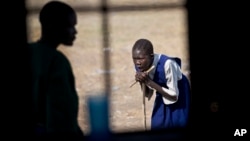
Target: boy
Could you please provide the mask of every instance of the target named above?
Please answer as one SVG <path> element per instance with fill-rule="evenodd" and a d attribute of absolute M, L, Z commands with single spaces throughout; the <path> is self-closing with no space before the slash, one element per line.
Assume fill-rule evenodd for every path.
<path fill-rule="evenodd" d="M 132 49 L 132 56 L 136 71 L 135 78 L 136 82 L 140 82 L 141 86 L 146 93 L 145 96 L 150 99 L 152 95 L 154 89 L 156 92 L 156 96 L 153 109 L 151 120 L 151 129 L 160 129 L 181 128 L 185 128 L 188 123 L 189 114 L 190 94 L 190 87 L 189 82 L 186 76 L 182 73 L 181 68 L 181 63 L 179 58 L 171 58 L 166 55 L 162 54 L 155 54 L 154 52 L 152 43 L 146 39 L 138 39 L 135 43 Z M 152 67 L 153 65 L 154 67 L 151 71 L 147 72 L 148 69 Z"/>
<path fill-rule="evenodd" d="M 75 28 L 77 21 L 77 17 L 75 11 L 68 4 L 58 1 L 52 1 L 45 4 L 41 10 L 39 16 L 39 20 L 41 24 L 41 36 L 39 40 L 35 42 L 29 43 L 32 74 L 32 86 L 34 114 L 35 118 L 34 120 L 35 124 L 35 134 L 37 138 L 52 139 L 58 139 L 58 137 L 66 139 L 70 138 L 72 140 L 82 140 L 84 136 L 83 133 L 78 124 L 78 95 L 75 86 L 75 78 L 69 61 L 65 55 L 56 49 L 62 44 L 69 47 L 73 45 L 77 32 Z"/>

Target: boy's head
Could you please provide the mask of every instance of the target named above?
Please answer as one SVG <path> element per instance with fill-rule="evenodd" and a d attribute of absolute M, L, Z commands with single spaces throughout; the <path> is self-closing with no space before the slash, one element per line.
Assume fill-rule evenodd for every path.
<path fill-rule="evenodd" d="M 154 58 L 154 52 L 152 42 L 147 39 L 138 39 L 134 44 L 132 50 L 132 56 L 134 64 L 137 68 L 139 72 L 140 71 L 142 72 L 148 70 L 151 66 L 153 62 Z"/>
<path fill-rule="evenodd" d="M 75 40 L 75 35 L 77 32 L 75 28 L 75 26 L 77 23 L 77 19 L 76 14 L 72 7 L 71 7 L 65 3 L 58 1 L 52 1 L 47 3 L 46 3 L 41 10 L 39 16 L 39 20 L 41 24 L 42 30 L 42 36 L 48 38 L 52 39 L 56 42 L 61 43 L 65 45 L 72 45 L 74 40 Z"/>

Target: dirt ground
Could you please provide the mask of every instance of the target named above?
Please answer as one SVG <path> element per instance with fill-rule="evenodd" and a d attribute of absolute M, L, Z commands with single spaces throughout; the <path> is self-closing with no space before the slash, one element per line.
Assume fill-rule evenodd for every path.
<path fill-rule="evenodd" d="M 179 56 L 182 60 L 183 70 L 184 74 L 189 72 L 189 58 L 188 54 L 186 13 L 185 8 L 157 9 L 152 8 L 148 10 L 133 10 L 114 12 L 110 12 L 108 18 L 109 38 L 110 68 L 108 71 L 111 76 L 110 111 L 110 129 L 114 132 L 128 132 L 144 130 L 144 116 L 142 100 L 142 95 L 138 83 L 131 88 L 128 87 L 134 82 L 134 73 L 135 73 L 131 56 L 131 49 L 135 41 L 140 38 L 146 38 L 152 41 L 156 53 L 163 53 L 172 56 Z M 105 73 L 103 62 L 105 55 L 102 45 L 102 14 L 94 11 L 90 12 L 78 11 L 78 20 L 77 29 L 78 31 L 77 38 L 73 47 L 67 47 L 61 46 L 59 49 L 70 59 L 75 74 L 77 91 L 78 91 L 80 101 L 79 110 L 79 122 L 82 129 L 85 133 L 89 133 L 90 129 L 88 114 L 87 99 L 89 95 L 94 95 L 104 91 L 105 87 L 105 83 L 104 79 Z M 38 17 L 37 13 L 30 13 L 27 17 L 29 41 L 34 41 L 38 39 L 40 35 L 40 26 L 38 22 Z M 87 0 L 83 2 L 79 0 L 63 0 L 74 6 L 94 6 L 99 4 L 96 0 Z M 154 96 L 150 101 L 146 101 L 146 114 L 147 128 L 150 128 L 150 118 Z M 130 0 L 123 0 L 119 1 L 111 0 L 111 4 L 133 5 L 140 4 L 140 1 Z M 28 7 L 39 7 L 44 4 L 47 0 L 36 1 L 28 0 Z M 147 0 L 147 4 L 152 5 L 167 2 L 184 2 L 181 0 L 159 0 L 155 1 Z"/>

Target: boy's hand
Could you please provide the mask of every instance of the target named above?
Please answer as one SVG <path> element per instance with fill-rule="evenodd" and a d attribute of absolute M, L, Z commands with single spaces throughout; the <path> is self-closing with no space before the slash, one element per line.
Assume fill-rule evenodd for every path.
<path fill-rule="evenodd" d="M 137 81 L 143 83 L 145 83 L 150 79 L 147 72 L 136 72 L 135 79 Z"/>
<path fill-rule="evenodd" d="M 150 67 L 147 71 L 143 72 L 136 72 L 135 78 L 135 82 L 129 87 L 131 87 L 138 82 L 147 84 L 148 82 L 153 81 L 149 78 L 148 73 L 154 68 L 156 67 L 154 65 Z"/>

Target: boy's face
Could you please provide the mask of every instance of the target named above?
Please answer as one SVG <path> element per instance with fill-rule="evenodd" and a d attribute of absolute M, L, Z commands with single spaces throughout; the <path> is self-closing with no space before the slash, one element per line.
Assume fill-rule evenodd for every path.
<path fill-rule="evenodd" d="M 75 27 L 77 23 L 77 18 L 75 14 L 72 14 L 68 16 L 63 24 L 59 25 L 60 29 L 57 30 L 59 30 L 58 33 L 59 33 L 58 36 L 60 39 L 59 39 L 61 43 L 67 46 L 72 46 L 74 41 L 76 38 L 77 31 Z"/>
<path fill-rule="evenodd" d="M 142 50 L 136 49 L 134 51 L 133 49 L 132 56 L 134 65 L 138 68 L 138 71 L 143 72 L 143 71 L 147 71 L 150 67 L 151 63 L 152 65 L 153 58 L 153 54 L 149 54 Z"/>

